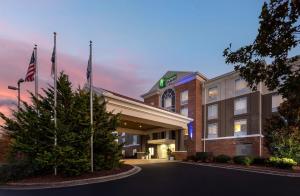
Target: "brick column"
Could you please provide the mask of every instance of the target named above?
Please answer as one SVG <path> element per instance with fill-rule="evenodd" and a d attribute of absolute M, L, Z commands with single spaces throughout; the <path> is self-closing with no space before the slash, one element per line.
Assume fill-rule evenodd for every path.
<path fill-rule="evenodd" d="M 179 151 L 185 151 L 186 149 L 185 150 L 184 139 L 185 137 L 183 136 L 185 136 L 184 131 L 185 130 L 179 130 Z"/>

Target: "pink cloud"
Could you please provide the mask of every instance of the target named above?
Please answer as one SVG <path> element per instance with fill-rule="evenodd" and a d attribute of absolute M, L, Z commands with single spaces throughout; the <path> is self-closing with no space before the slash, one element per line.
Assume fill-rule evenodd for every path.
<path fill-rule="evenodd" d="M 93 65 L 94 85 L 100 87 L 133 97 L 138 98 L 140 94 L 144 93 L 146 89 L 144 88 L 148 83 L 138 72 L 139 65 L 128 62 L 126 58 L 119 58 L 114 61 L 104 63 L 98 62 L 94 62 Z M 17 92 L 6 89 L 8 85 L 16 85 L 17 80 L 24 77 L 26 73 L 30 57 L 33 49 L 33 45 L 24 42 L 11 40 L 0 38 L 0 100 L 10 100 L 15 101 L 16 99 Z M 75 89 L 79 85 L 83 86 L 86 80 L 86 71 L 87 59 L 83 59 L 62 53 L 58 51 L 57 57 L 58 71 L 64 71 L 68 74 Z M 38 48 L 39 82 L 40 87 L 46 87 L 48 83 L 53 83 L 52 79 L 50 76 L 51 64 L 50 59 L 53 45 L 49 45 L 49 49 L 42 48 Z M 22 100 L 29 101 L 27 90 L 34 91 L 34 82 L 30 82 L 28 83 L 22 83 L 21 90 L 22 88 L 21 94 Z M 8 113 L 8 106 L 1 105 L 0 112 Z"/>

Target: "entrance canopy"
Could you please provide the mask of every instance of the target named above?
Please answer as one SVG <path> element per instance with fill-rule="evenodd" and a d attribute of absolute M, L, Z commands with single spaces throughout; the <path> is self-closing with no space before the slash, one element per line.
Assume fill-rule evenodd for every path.
<path fill-rule="evenodd" d="M 146 135 L 146 134 L 158 132 L 170 130 L 184 130 L 185 135 L 188 133 L 187 128 L 188 130 L 187 124 L 194 120 L 191 118 L 162 109 L 158 108 L 148 105 L 141 101 L 130 98 L 116 93 L 99 88 L 92 88 L 96 94 L 104 96 L 104 97 L 107 102 L 107 106 L 106 104 L 107 111 L 110 111 L 116 114 L 120 112 L 121 118 L 121 123 L 117 131 L 120 132 L 124 132 L 133 134 Z"/>

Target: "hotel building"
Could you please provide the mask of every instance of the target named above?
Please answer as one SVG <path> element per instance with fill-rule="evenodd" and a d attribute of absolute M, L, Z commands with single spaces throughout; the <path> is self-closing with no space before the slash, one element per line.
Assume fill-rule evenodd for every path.
<path fill-rule="evenodd" d="M 119 142 L 124 143 L 123 154 L 127 157 L 136 157 L 141 158 L 148 150 L 152 158 L 167 158 L 167 149 L 170 149 L 176 158 L 180 159 L 198 152 L 206 151 L 211 152 L 215 155 L 226 154 L 231 156 L 238 155 L 267 156 L 267 151 L 263 144 L 264 142 L 262 131 L 266 118 L 270 117 L 277 109 L 282 100 L 281 96 L 273 92 L 269 92 L 264 85 L 259 84 L 256 91 L 252 91 L 247 87 L 247 83 L 241 78 L 237 72 L 232 72 L 210 79 L 198 72 L 167 71 L 153 86 L 150 90 L 141 96 L 145 101 L 137 100 L 105 90 L 95 88 L 95 91 L 100 93 L 108 99 L 108 109 L 117 112 L 121 112 L 121 125 L 118 129 L 119 135 Z M 114 96 L 114 99 L 123 99 L 123 101 L 129 101 L 134 105 L 130 108 L 114 104 L 115 101 L 109 96 Z M 141 105 L 141 113 L 133 116 L 135 108 L 135 104 Z M 128 113 L 124 112 L 124 108 L 129 109 Z M 114 107 L 109 109 L 113 103 Z M 155 115 L 152 111 L 158 112 Z"/>

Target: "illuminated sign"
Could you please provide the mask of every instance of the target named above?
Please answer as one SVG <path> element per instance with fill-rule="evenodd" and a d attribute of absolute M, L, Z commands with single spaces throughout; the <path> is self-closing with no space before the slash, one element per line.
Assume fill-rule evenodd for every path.
<path fill-rule="evenodd" d="M 162 78 L 159 80 L 159 88 L 163 88 L 172 84 L 172 82 L 173 82 L 177 79 L 177 75 L 175 74 L 173 75 L 168 77 Z"/>

